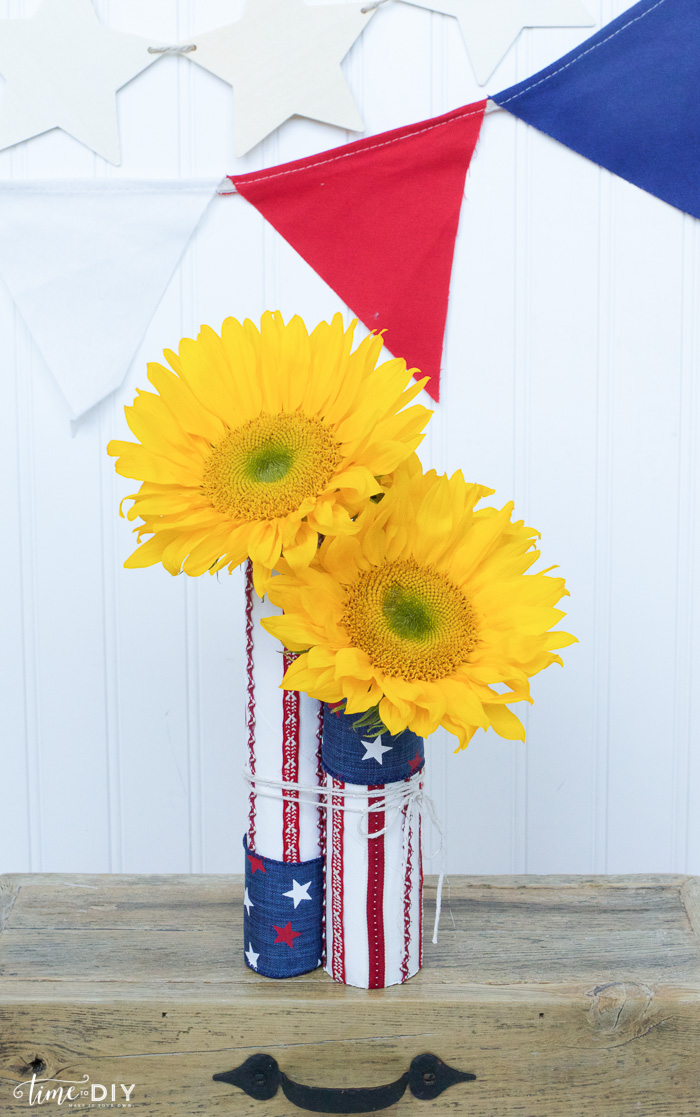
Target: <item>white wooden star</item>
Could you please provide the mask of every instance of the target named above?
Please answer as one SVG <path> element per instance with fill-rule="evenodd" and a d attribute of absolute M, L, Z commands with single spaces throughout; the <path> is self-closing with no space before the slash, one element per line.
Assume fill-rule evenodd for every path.
<path fill-rule="evenodd" d="M 311 900 L 308 890 L 312 882 L 310 881 L 303 885 L 300 884 L 293 878 L 293 888 L 283 894 L 286 897 L 293 898 L 295 910 L 301 900 Z"/>
<path fill-rule="evenodd" d="M 244 905 L 248 914 L 250 914 L 250 909 L 255 906 L 249 897 L 249 893 L 247 888 L 245 888 Z"/>
<path fill-rule="evenodd" d="M 237 156 L 243 155 L 294 114 L 354 130 L 363 130 L 363 123 L 340 66 L 341 61 L 375 12 L 362 13 L 362 3 L 326 4 L 308 6 L 301 0 L 248 0 L 241 20 L 190 40 L 197 48 L 186 57 L 233 86 L 235 115 L 235 151 Z"/>
<path fill-rule="evenodd" d="M 149 40 L 105 28 L 99 22 L 90 0 L 45 0 L 32 19 L 4 20 L 0 22 L 0 72 L 7 82 L 0 106 L 0 150 L 54 128 L 60 128 L 112 163 L 120 163 L 120 146 L 115 92 L 155 61 L 158 55 L 148 53 Z"/>
<path fill-rule="evenodd" d="M 581 0 L 404 0 L 404 2 L 453 16 L 458 20 L 478 84 L 485 84 L 522 30 L 527 27 L 586 27 L 594 25 L 595 21 Z"/>
<path fill-rule="evenodd" d="M 245 956 L 249 964 L 252 968 L 257 969 L 257 962 L 259 957 L 259 953 L 254 952 L 251 941 L 249 943 L 249 947 L 247 951 L 245 951 Z"/>
<path fill-rule="evenodd" d="M 382 746 L 380 736 L 368 741 L 362 740 L 361 743 L 366 749 L 365 755 L 362 757 L 362 761 L 371 759 L 375 760 L 381 765 L 383 762 L 383 754 L 392 750 L 392 746 Z"/>

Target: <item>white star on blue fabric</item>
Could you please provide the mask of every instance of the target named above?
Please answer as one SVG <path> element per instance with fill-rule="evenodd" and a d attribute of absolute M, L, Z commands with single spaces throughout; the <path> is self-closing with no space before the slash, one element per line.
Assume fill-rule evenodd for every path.
<path fill-rule="evenodd" d="M 247 888 L 245 888 L 244 905 L 248 914 L 250 914 L 250 908 L 255 906 L 249 897 L 249 893 Z"/>
<path fill-rule="evenodd" d="M 254 952 L 251 941 L 249 943 L 249 947 L 245 954 L 248 963 L 252 968 L 257 969 L 257 962 L 259 957 L 259 953 Z"/>
<path fill-rule="evenodd" d="M 300 900 L 309 900 L 313 899 L 308 895 L 308 890 L 312 882 L 310 881 L 303 885 L 299 884 L 300 883 L 293 879 L 293 888 L 282 895 L 292 898 L 294 902 L 294 908 L 296 909 Z"/>
<path fill-rule="evenodd" d="M 381 765 L 383 762 L 383 754 L 392 750 L 392 746 L 383 746 L 381 743 L 381 736 L 369 741 L 362 740 L 361 743 L 366 750 L 365 754 L 362 758 L 363 761 L 371 759 L 376 761 Z"/>

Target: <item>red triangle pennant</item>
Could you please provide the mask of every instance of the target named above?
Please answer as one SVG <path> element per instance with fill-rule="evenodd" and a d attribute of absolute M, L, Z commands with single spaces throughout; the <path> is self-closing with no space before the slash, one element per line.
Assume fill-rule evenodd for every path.
<path fill-rule="evenodd" d="M 466 174 L 477 142 L 486 104 L 484 100 L 433 119 L 373 136 L 306 158 L 247 175 L 229 176 L 237 189 L 301 255 L 371 330 L 384 330 L 388 350 L 431 377 L 426 389 L 436 401 L 439 397 L 439 377 L 453 256 Z"/>

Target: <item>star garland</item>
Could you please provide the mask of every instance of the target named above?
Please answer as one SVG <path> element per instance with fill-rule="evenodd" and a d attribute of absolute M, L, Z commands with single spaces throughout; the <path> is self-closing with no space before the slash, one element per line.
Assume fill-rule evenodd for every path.
<path fill-rule="evenodd" d="M 121 161 L 116 92 L 164 55 L 182 55 L 232 86 L 236 111 L 234 127 L 236 156 L 244 155 L 294 114 L 358 132 L 364 125 L 340 64 L 384 0 L 347 3 L 307 4 L 305 0 L 247 0 L 241 19 L 173 46 L 155 45 L 143 38 L 105 28 L 99 21 L 90 0 L 44 0 L 32 19 L 11 19 L 0 21 L 0 73 L 7 83 L 0 107 L 0 150 L 58 127 L 115 165 Z M 405 0 L 411 4 L 453 16 L 458 20 L 478 82 L 483 85 L 524 26 L 586 26 L 594 22 L 581 0 Z"/>
<path fill-rule="evenodd" d="M 363 123 L 341 69 L 341 61 L 373 15 L 373 10 L 363 11 L 361 3 L 308 5 L 302 0 L 247 0 L 242 19 L 175 46 L 152 45 L 148 40 L 108 29 L 100 24 L 90 0 L 44 0 L 34 18 L 0 21 L 0 73 L 8 82 L 0 107 L 0 150 L 58 127 L 110 162 L 120 164 L 116 92 L 163 55 L 181 54 L 229 83 L 234 88 L 236 155 L 244 154 L 294 114 L 353 130 L 363 130 Z"/>

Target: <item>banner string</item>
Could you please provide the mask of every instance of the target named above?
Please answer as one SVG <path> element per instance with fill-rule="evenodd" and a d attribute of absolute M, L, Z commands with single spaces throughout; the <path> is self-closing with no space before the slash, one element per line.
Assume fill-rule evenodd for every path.
<path fill-rule="evenodd" d="M 225 176 L 217 188 L 217 194 L 221 196 L 236 194 L 240 193 L 235 185 L 231 180 L 230 176 Z M 260 180 L 275 177 L 281 177 L 293 172 L 288 169 L 283 169 L 288 165 L 282 164 L 282 169 L 273 174 L 268 174 L 264 168 L 260 170 Z M 484 115 L 503 110 L 501 105 L 488 98 Z M 370 147 L 366 147 L 355 151 L 345 153 L 342 157 L 344 158 L 362 154 L 366 151 L 374 149 Z M 331 162 L 340 157 L 331 154 L 339 149 L 329 149 L 328 151 L 319 153 L 321 155 L 327 154 L 332 157 L 322 162 Z M 410 137 L 398 136 L 375 146 L 384 146 Z M 321 163 L 305 165 L 299 168 L 294 168 L 294 171 L 303 171 Z M 425 131 L 437 126 L 427 120 Z M 380 132 L 379 136 L 386 134 Z"/>
<path fill-rule="evenodd" d="M 404 876 L 408 855 L 408 816 L 427 814 L 439 837 L 438 849 L 427 855 L 429 860 L 439 855 L 440 861 L 432 942 L 437 944 L 439 922 L 441 913 L 443 885 L 446 873 L 446 844 L 444 832 L 433 799 L 424 791 L 422 771 L 405 780 L 386 785 L 381 793 L 370 792 L 366 789 L 357 790 L 346 786 L 341 789 L 281 780 L 254 775 L 246 764 L 243 768 L 244 780 L 250 791 L 259 796 L 279 801 L 294 801 L 317 807 L 325 800 L 325 808 L 358 815 L 357 828 L 362 837 L 371 840 L 385 835 L 407 806 L 403 838 Z M 386 812 L 388 819 L 383 829 L 370 833 L 368 824 L 370 813 Z"/>
<path fill-rule="evenodd" d="M 196 44 L 190 44 L 186 45 L 178 45 L 159 47 L 147 47 L 148 54 L 173 55 L 184 55 L 197 50 Z"/>
<path fill-rule="evenodd" d="M 377 9 L 384 4 L 388 2 L 388 0 L 373 0 L 361 8 L 361 13 L 366 14 Z"/>

